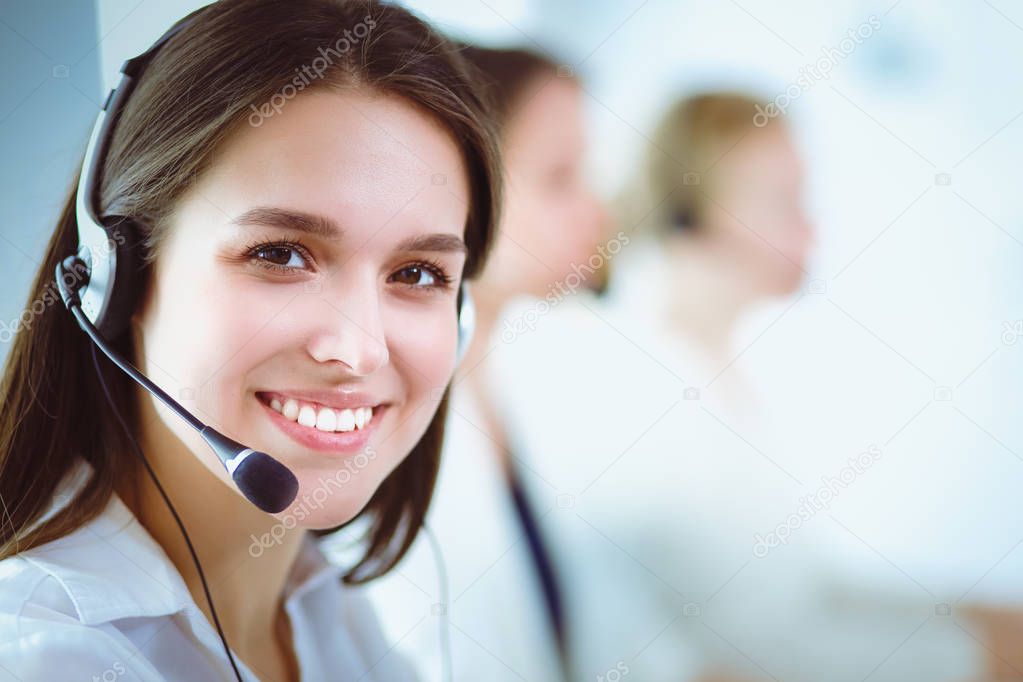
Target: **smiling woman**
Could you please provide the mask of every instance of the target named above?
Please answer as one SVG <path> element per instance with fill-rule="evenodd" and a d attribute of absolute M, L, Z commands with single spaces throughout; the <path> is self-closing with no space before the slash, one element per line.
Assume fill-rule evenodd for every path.
<path fill-rule="evenodd" d="M 125 679 L 219 679 L 236 662 L 219 647 L 224 634 L 245 673 L 265 679 L 395 679 L 410 672 L 381 639 L 372 610 L 346 584 L 368 581 L 388 571 L 404 555 L 422 525 L 436 479 L 450 382 L 455 367 L 461 283 L 478 275 L 490 245 L 499 204 L 499 167 L 495 139 L 470 69 L 451 45 L 405 9 L 367 0 L 223 0 L 203 9 L 156 52 L 119 117 L 103 161 L 95 203 L 102 216 L 117 216 L 117 244 L 135 250 L 140 267 L 125 325 L 106 341 L 197 417 L 238 442 L 272 455 L 296 476 L 299 493 L 287 508 L 273 515 L 251 504 L 198 432 L 107 362 L 93 366 L 91 343 L 61 306 L 50 306 L 16 335 L 0 388 L 0 496 L 6 508 L 0 531 L 0 666 L 22 679 L 63 678 L 71 665 L 87 676 L 126 675 Z M 28 303 L 50 292 L 55 265 L 80 246 L 73 191 L 50 241 Z M 364 555 L 351 567 L 330 566 L 314 540 L 357 519 L 368 521 Z"/>

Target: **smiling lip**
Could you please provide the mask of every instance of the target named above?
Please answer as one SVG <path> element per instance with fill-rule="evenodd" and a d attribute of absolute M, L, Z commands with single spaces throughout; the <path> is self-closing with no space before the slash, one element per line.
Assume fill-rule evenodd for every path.
<path fill-rule="evenodd" d="M 258 396 L 262 399 L 275 395 L 281 399 L 289 398 L 312 403 L 316 403 L 339 410 L 361 407 L 375 407 L 385 401 L 368 393 L 362 392 L 345 392 L 338 390 L 317 391 L 313 390 L 283 390 L 279 391 L 271 391 L 259 392 Z"/>
<path fill-rule="evenodd" d="M 268 402 L 261 393 L 256 398 L 271 421 L 286 435 L 299 444 L 311 449 L 337 456 L 345 456 L 355 454 L 363 450 L 378 427 L 381 419 L 389 411 L 389 402 L 376 405 L 358 395 L 349 396 L 343 400 L 353 406 L 373 406 L 373 418 L 360 429 L 343 432 L 327 432 L 311 427 L 307 427 L 288 419 L 269 406 Z"/>

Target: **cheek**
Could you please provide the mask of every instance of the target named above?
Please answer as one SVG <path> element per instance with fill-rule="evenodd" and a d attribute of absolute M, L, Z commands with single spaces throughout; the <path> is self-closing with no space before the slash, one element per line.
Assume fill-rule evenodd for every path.
<path fill-rule="evenodd" d="M 785 293 L 797 286 L 801 280 L 800 262 L 801 258 L 786 241 L 780 225 L 772 224 L 767 221 L 747 224 L 760 235 L 762 239 L 740 225 L 735 226 L 742 231 L 732 234 L 737 246 L 733 251 L 736 256 L 735 262 L 751 276 L 755 278 L 765 290 L 775 293 Z"/>
<path fill-rule="evenodd" d="M 571 194 L 552 192 L 541 209 L 537 211 L 531 224 L 531 231 L 536 250 L 550 270 L 544 269 L 544 279 L 550 283 L 556 280 L 563 280 L 571 273 L 579 271 L 586 275 L 589 271 L 591 256 L 598 254 L 600 231 L 596 216 L 583 199 Z"/>
<path fill-rule="evenodd" d="M 739 193 L 719 199 L 720 205 L 707 208 L 715 218 L 715 224 L 720 226 L 720 235 L 737 257 L 747 260 L 758 261 L 770 246 L 764 242 L 775 237 L 770 218 L 748 194 Z"/>
<path fill-rule="evenodd" d="M 172 389 L 187 396 L 212 378 L 219 363 L 214 350 L 215 331 L 207 324 L 211 313 L 205 305 L 197 305 L 197 301 L 205 301 L 209 298 L 204 292 L 204 283 L 198 272 L 192 268 L 165 267 L 160 278 L 154 282 L 155 307 L 145 321 L 151 331 L 146 340 L 144 361 L 156 377 L 164 374 L 171 380 L 166 383 L 158 381 L 165 390 Z M 181 262 L 177 260 L 172 263 L 176 266 Z"/>
<path fill-rule="evenodd" d="M 176 312 L 190 331 L 182 340 L 191 360 L 192 372 L 203 388 L 198 392 L 199 407 L 211 418 L 230 428 L 237 417 L 233 412 L 240 404 L 246 386 L 245 377 L 269 357 L 289 347 L 288 326 L 290 296 L 282 297 L 282 291 L 273 291 L 255 286 L 254 282 L 214 280 L 210 278 L 196 278 L 190 286 L 193 290 L 182 300 L 201 301 L 201 305 L 184 306 Z"/>
<path fill-rule="evenodd" d="M 530 177 L 517 177 L 514 183 L 510 183 L 507 192 L 501 230 L 506 239 L 513 240 L 520 250 L 526 249 L 541 256 L 538 250 L 551 242 L 557 232 L 552 233 L 549 229 L 552 223 L 556 223 L 558 219 L 550 215 L 551 202 L 537 181 Z"/>
<path fill-rule="evenodd" d="M 556 201 L 556 197 L 544 196 L 538 188 L 520 188 L 509 202 L 494 250 L 488 263 L 488 269 L 500 273 L 501 279 L 514 281 L 516 290 L 542 295 L 546 292 L 547 286 L 563 278 L 570 271 L 572 263 L 588 257 L 579 243 L 577 221 L 563 201 Z"/>
<path fill-rule="evenodd" d="M 389 314 L 386 330 L 390 363 L 398 375 L 402 377 L 410 402 L 417 403 L 435 389 L 443 390 L 454 372 L 454 359 L 457 342 L 457 322 L 452 301 L 451 311 L 443 315 L 437 312 L 439 306 L 449 304 L 431 304 L 420 310 L 395 310 Z"/>

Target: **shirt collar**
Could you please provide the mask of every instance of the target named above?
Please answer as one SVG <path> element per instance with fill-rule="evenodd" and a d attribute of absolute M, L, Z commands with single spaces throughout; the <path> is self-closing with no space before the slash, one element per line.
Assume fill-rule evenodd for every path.
<path fill-rule="evenodd" d="M 170 615 L 195 604 L 182 578 L 164 550 L 138 521 L 115 492 L 101 514 L 66 536 L 24 552 L 20 555 L 58 580 L 70 597 L 83 624 L 91 625 L 126 617 L 148 617 Z M 291 608 L 306 594 L 334 580 L 339 581 L 346 569 L 328 561 L 313 536 L 307 534 L 286 581 L 284 590 L 285 604 Z M 59 486 L 54 503 L 40 522 L 56 513 L 92 475 L 93 467 L 86 460 L 79 458 L 79 464 Z"/>

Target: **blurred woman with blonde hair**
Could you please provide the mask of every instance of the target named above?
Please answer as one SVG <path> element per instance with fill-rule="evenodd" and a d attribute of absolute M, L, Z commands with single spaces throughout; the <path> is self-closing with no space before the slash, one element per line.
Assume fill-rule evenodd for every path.
<path fill-rule="evenodd" d="M 618 205 L 623 225 L 633 227 L 637 237 L 649 237 L 656 245 L 657 257 L 670 264 L 670 292 L 663 311 L 673 331 L 682 335 L 711 373 L 727 366 L 732 357 L 731 339 L 740 316 L 758 301 L 795 293 L 804 279 L 807 256 L 813 241 L 813 230 L 802 206 L 805 171 L 787 122 L 762 114 L 769 109 L 752 96 L 735 92 L 706 92 L 679 99 L 664 115 L 654 135 L 646 163 L 635 185 L 627 190 Z M 733 380 L 729 399 L 743 400 Z M 736 379 L 723 374 L 721 381 Z"/>

